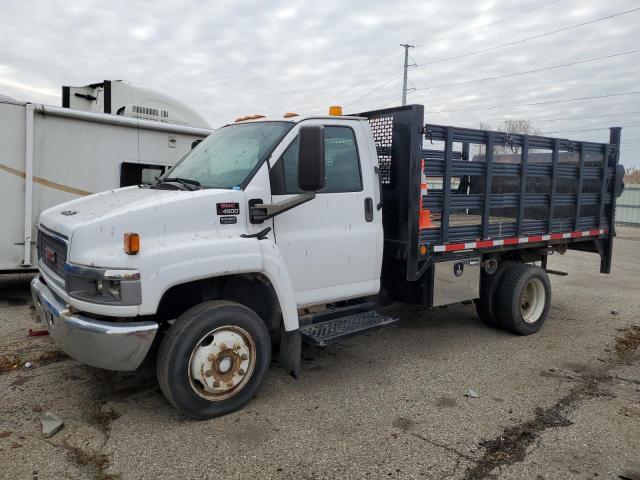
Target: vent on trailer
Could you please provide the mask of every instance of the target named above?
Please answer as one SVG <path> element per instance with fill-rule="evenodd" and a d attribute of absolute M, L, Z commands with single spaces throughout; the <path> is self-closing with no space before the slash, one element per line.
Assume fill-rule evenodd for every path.
<path fill-rule="evenodd" d="M 183 103 L 169 96 L 150 89 L 133 85 L 127 82 L 122 81 L 105 80 L 101 82 L 78 87 L 62 86 L 62 107 L 97 113 L 115 114 L 123 116 L 210 129 L 210 125 L 195 111 Z"/>
<path fill-rule="evenodd" d="M 168 110 L 138 105 L 127 105 L 121 108 L 115 113 L 123 116 L 172 123 L 180 123 L 178 120 L 174 119 Z"/>

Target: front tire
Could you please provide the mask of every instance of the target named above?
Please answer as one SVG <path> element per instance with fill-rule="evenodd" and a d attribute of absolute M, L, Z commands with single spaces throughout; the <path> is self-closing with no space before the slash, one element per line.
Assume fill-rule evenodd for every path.
<path fill-rule="evenodd" d="M 271 344 L 268 329 L 260 317 L 252 310 L 238 303 L 226 301 L 209 301 L 196 306 L 183 313 L 170 328 L 160 345 L 156 368 L 158 382 L 164 395 L 173 406 L 186 415 L 199 420 L 221 416 L 239 409 L 248 403 L 260 387 L 269 365 L 271 354 Z"/>
<path fill-rule="evenodd" d="M 545 321 L 549 310 L 551 297 L 551 287 L 547 273 L 541 267 L 525 264 L 519 264 L 509 267 L 500 284 L 497 299 L 497 313 L 502 327 L 514 333 L 521 335 L 529 335 L 538 331 Z"/>

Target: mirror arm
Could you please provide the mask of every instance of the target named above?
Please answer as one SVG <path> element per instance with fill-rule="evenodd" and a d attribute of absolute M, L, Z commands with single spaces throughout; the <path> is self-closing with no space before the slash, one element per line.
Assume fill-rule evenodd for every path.
<path fill-rule="evenodd" d="M 250 220 L 252 224 L 261 223 L 275 216 L 285 212 L 297 206 L 314 199 L 317 193 L 313 192 L 305 192 L 291 198 L 275 204 L 256 204 L 250 205 Z"/>

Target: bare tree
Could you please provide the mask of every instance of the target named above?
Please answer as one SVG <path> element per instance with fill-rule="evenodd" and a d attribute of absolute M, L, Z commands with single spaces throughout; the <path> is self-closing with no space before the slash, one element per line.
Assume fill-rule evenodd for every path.
<path fill-rule="evenodd" d="M 541 130 L 536 127 L 532 121 L 524 119 L 507 119 L 502 122 L 502 124 L 494 128 L 490 124 L 483 122 L 479 123 L 481 130 L 492 130 L 511 134 L 534 135 L 540 135 L 542 134 Z M 496 145 L 495 149 L 495 153 L 500 154 L 517 154 L 521 152 L 519 147 L 505 145 Z M 482 146 L 479 153 L 484 154 L 485 149 Z"/>

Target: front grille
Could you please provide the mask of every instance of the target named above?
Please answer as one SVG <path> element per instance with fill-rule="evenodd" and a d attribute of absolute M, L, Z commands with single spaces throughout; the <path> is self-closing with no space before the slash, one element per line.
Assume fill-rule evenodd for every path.
<path fill-rule="evenodd" d="M 39 258 L 54 272 L 62 278 L 64 275 L 63 270 L 67 254 L 67 244 L 62 240 L 54 237 L 40 230 L 38 232 L 37 250 Z"/>

